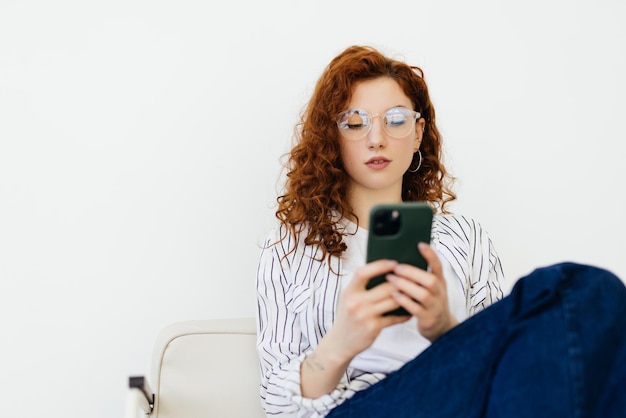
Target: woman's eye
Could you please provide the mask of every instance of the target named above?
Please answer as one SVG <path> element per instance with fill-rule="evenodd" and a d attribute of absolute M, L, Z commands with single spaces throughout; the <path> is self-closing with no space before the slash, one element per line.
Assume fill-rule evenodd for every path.
<path fill-rule="evenodd" d="M 403 125 L 407 120 L 405 116 L 401 114 L 394 114 L 390 115 L 386 115 L 386 121 L 387 125 L 396 126 Z"/>
<path fill-rule="evenodd" d="M 364 118 L 358 113 L 355 112 L 349 116 L 345 122 L 345 125 L 351 130 L 357 130 L 362 128 L 366 126 Z"/>

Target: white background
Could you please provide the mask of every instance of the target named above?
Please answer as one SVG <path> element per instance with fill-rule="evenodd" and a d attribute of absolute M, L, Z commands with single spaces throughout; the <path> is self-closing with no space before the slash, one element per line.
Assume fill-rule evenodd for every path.
<path fill-rule="evenodd" d="M 0 0 L 0 384 L 0 417 L 64 416 L 120 417 L 130 374 L 148 374 L 153 341 L 161 327 L 178 320 L 255 315 L 254 279 L 259 243 L 271 223 L 280 172 L 279 157 L 289 148 L 293 126 L 318 77 L 331 58 L 351 44 L 370 44 L 424 69 L 444 137 L 447 166 L 458 178 L 454 211 L 475 217 L 491 232 L 510 282 L 538 267 L 560 261 L 590 262 L 626 277 L 625 249 L 626 107 L 626 3 L 620 0 L 442 1 L 252 1 L 22 1 Z"/>

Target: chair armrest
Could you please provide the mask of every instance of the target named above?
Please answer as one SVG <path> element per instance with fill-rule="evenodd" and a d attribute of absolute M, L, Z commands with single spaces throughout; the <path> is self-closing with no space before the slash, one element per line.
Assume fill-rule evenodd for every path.
<path fill-rule="evenodd" d="M 129 378 L 129 392 L 127 396 L 125 418 L 137 418 L 140 414 L 145 416 L 150 414 L 154 407 L 154 395 L 145 376 L 133 376 Z"/>

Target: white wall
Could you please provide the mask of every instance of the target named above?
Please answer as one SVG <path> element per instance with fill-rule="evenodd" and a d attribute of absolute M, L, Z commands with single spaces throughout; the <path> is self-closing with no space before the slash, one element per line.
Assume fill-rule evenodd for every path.
<path fill-rule="evenodd" d="M 511 283 L 535 267 L 565 260 L 593 263 L 626 277 L 624 258 L 626 166 L 623 149 L 626 138 L 625 3 L 619 0 L 498 2 L 494 0 L 456 1 L 248 1 L 237 2 L 117 0 L 105 2 L 3 0 L 0 4 L 0 251 L 1 389 L 0 416 L 116 417 L 122 414 L 128 374 L 148 374 L 152 344 L 160 328 L 175 320 L 254 315 L 254 278 L 259 242 L 272 219 L 280 156 L 289 146 L 293 124 L 327 61 L 349 44 L 372 44 L 424 68 L 437 109 L 451 171 L 459 177 L 455 210 L 479 219 L 490 232 L 500 252 Z"/>

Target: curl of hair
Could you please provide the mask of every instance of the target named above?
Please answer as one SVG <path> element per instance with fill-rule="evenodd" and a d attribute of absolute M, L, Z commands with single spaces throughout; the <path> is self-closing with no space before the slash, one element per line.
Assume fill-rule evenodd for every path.
<path fill-rule="evenodd" d="M 352 208 L 346 199 L 349 181 L 349 177 L 343 167 L 340 150 L 340 135 L 336 123 L 337 116 L 343 111 L 351 99 L 352 91 L 357 83 L 381 77 L 389 77 L 396 81 L 412 102 L 415 110 L 425 119 L 425 129 L 420 148 L 423 160 L 420 169 L 414 173 L 407 171 L 403 177 L 402 196 L 403 201 L 427 201 L 437 211 L 447 213 L 445 205 L 457 198 L 450 188 L 454 179 L 447 171 L 442 161 L 442 141 L 436 125 L 435 113 L 421 69 L 387 57 L 372 47 L 364 46 L 351 46 L 334 58 L 322 74 L 296 128 L 295 141 L 285 166 L 287 172 L 284 193 L 277 198 L 278 207 L 275 216 L 295 234 L 297 225 L 307 225 L 306 245 L 319 245 L 322 251 L 322 258 L 329 256 L 340 256 L 346 248 L 342 234 L 337 227 L 338 217 L 355 216 Z M 413 161 L 411 167 L 417 166 L 418 161 Z"/>

